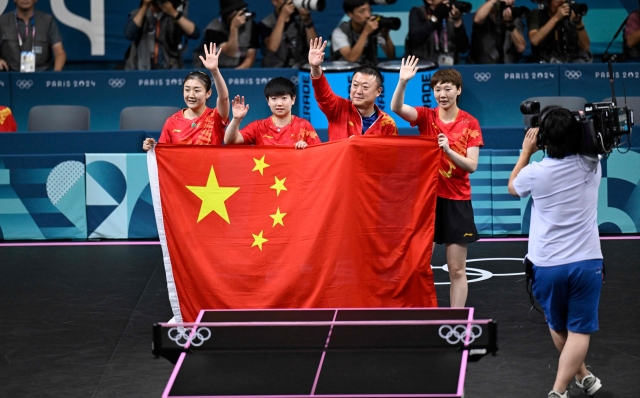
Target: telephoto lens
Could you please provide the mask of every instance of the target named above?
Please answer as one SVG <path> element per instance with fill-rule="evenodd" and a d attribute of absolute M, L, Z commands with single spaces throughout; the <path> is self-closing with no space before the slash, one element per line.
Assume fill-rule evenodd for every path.
<path fill-rule="evenodd" d="M 293 4 L 298 8 L 303 8 L 309 10 L 318 11 L 322 11 L 325 9 L 326 5 L 326 1 L 324 0 L 293 0 Z"/>

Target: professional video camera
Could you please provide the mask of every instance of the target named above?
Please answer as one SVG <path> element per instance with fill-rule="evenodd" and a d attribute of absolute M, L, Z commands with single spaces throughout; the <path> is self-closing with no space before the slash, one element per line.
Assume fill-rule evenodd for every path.
<path fill-rule="evenodd" d="M 399 30 L 401 26 L 401 19 L 394 17 L 385 17 L 381 15 L 375 14 L 371 16 L 378 21 L 378 29 Z"/>
<path fill-rule="evenodd" d="M 307 9 L 307 10 L 320 11 L 320 12 L 324 10 L 326 6 L 326 1 L 324 0 L 291 0 L 295 7 Z"/>
<path fill-rule="evenodd" d="M 609 71 L 612 93 L 612 102 L 599 102 L 586 104 L 583 111 L 572 112 L 573 116 L 582 127 L 583 137 L 580 153 L 586 155 L 604 155 L 619 147 L 621 143 L 622 136 L 626 135 L 629 148 L 632 128 L 634 124 L 633 110 L 626 106 L 618 107 L 615 96 L 613 81 L 612 65 L 609 61 Z M 540 104 L 536 101 L 524 101 L 520 106 L 521 114 L 532 115 L 530 121 L 530 127 L 540 127 L 544 121 L 546 113 L 540 114 Z M 543 135 L 538 134 L 537 147 L 543 149 L 545 145 Z"/>
<path fill-rule="evenodd" d="M 530 12 L 530 9 L 524 6 L 507 6 L 505 2 L 500 1 L 500 15 L 506 8 L 510 8 L 514 20 L 520 18 L 527 18 Z"/>

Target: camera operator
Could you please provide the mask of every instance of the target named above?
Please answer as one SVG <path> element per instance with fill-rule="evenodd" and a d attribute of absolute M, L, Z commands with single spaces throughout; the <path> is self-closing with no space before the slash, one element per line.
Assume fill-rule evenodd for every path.
<path fill-rule="evenodd" d="M 409 31 L 405 46 L 405 54 L 415 56 L 422 60 L 436 62 L 441 65 L 451 65 L 459 63 L 459 53 L 466 53 L 469 49 L 469 40 L 462 19 L 461 11 L 447 0 L 424 0 L 425 6 L 414 7 L 410 10 L 409 21 Z"/>
<path fill-rule="evenodd" d="M 509 178 L 508 190 L 511 195 L 522 197 L 532 196 L 531 217 L 527 261 L 532 268 L 532 288 L 534 296 L 543 308 L 553 342 L 560 354 L 557 373 L 553 388 L 548 394 L 548 398 L 566 398 L 568 385 L 575 375 L 577 385 L 586 395 L 591 396 L 602 387 L 601 381 L 586 369 L 584 362 L 590 342 L 590 335 L 598 330 L 598 308 L 603 276 L 603 258 L 600 246 L 597 220 L 598 192 L 601 176 L 601 169 L 598 158 L 580 155 L 580 150 L 583 134 L 581 126 L 569 110 L 555 106 L 542 109 L 539 128 L 530 128 L 525 136 L 520 156 Z M 531 155 L 537 151 L 539 144 L 545 148 L 548 156 L 541 161 L 529 164 Z"/>
<path fill-rule="evenodd" d="M 220 0 L 220 16 L 209 23 L 205 29 L 203 43 L 194 51 L 193 60 L 194 67 L 201 67 L 200 56 L 205 54 L 201 51 L 206 43 L 217 43 L 222 50 L 219 59 L 219 66 L 223 68 L 231 68 L 240 69 L 251 68 L 255 60 L 257 51 L 259 47 L 259 31 L 257 23 L 253 19 L 253 13 L 247 10 L 247 4 L 242 0 Z"/>
<path fill-rule="evenodd" d="M 343 5 L 343 10 L 351 20 L 343 22 L 336 27 L 332 33 L 331 38 L 331 59 L 352 62 L 377 65 L 378 61 L 377 50 L 378 45 L 382 48 L 388 59 L 395 59 L 395 47 L 390 37 L 388 29 L 379 29 L 379 22 L 372 14 L 369 0 L 344 0 Z"/>
<path fill-rule="evenodd" d="M 624 34 L 624 48 L 625 58 L 627 62 L 640 62 L 640 8 L 630 13 L 627 19 Z"/>
<path fill-rule="evenodd" d="M 469 63 L 481 64 L 518 63 L 526 47 L 524 36 L 524 24 L 519 15 L 514 16 L 515 11 L 522 12 L 522 8 L 514 9 L 515 0 L 487 0 L 477 11 L 473 19 L 473 25 L 471 43 L 471 50 L 467 59 Z"/>
<path fill-rule="evenodd" d="M 273 14 L 269 15 L 260 22 L 260 34 L 263 39 L 264 48 L 264 55 L 262 67 L 298 67 L 305 63 L 309 49 L 309 42 L 318 36 L 309 10 L 303 7 L 296 7 L 292 0 L 271 0 L 275 9 Z"/>
<path fill-rule="evenodd" d="M 182 38 L 197 39 L 200 33 L 196 25 L 187 18 L 187 3 L 175 5 L 173 0 L 142 0 L 139 9 L 132 11 L 124 30 L 125 37 L 132 42 L 125 56 L 125 70 L 173 69 L 181 69 L 183 65 L 182 55 L 187 46 Z"/>
<path fill-rule="evenodd" d="M 590 40 L 580 14 L 573 11 L 567 0 L 545 0 L 544 8 L 532 11 L 528 17 L 529 38 L 532 46 L 533 62 L 550 63 L 592 63 L 592 55 L 590 51 Z"/>

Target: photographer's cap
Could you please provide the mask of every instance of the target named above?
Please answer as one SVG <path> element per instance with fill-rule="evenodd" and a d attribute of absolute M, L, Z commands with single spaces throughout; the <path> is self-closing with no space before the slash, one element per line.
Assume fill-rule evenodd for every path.
<path fill-rule="evenodd" d="M 230 12 L 240 10 L 248 7 L 247 3 L 245 1 L 241 0 L 220 0 L 220 15 L 224 15 Z"/>

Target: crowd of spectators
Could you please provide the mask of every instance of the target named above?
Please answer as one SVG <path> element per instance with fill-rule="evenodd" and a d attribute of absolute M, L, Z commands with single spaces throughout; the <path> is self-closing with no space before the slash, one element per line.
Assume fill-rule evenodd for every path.
<path fill-rule="evenodd" d="M 593 60 L 588 32 L 583 19 L 587 6 L 564 0 L 540 0 L 539 8 L 531 10 L 514 4 L 516 0 L 488 0 L 476 10 L 470 10 L 471 3 L 451 0 L 424 0 L 424 5 L 410 8 L 404 54 L 397 54 L 388 26 L 381 25 L 371 9 L 372 0 L 343 0 L 342 6 L 347 18 L 325 36 L 330 36 L 329 59 L 366 64 L 378 64 L 378 53 L 383 53 L 388 60 L 414 55 L 423 60 L 445 65 L 465 63 L 483 64 L 528 62 L 545 63 L 585 63 Z M 262 67 L 299 67 L 305 63 L 310 41 L 321 35 L 316 30 L 311 11 L 297 5 L 291 0 L 271 0 L 273 12 L 260 21 L 255 21 L 255 14 L 244 0 L 219 0 L 220 14 L 201 31 L 189 18 L 188 0 L 140 0 L 139 8 L 131 11 L 124 27 L 124 35 L 131 43 L 124 57 L 124 70 L 182 69 L 189 40 L 201 40 L 192 55 L 193 67 L 202 67 L 200 60 L 205 43 L 216 43 L 221 47 L 220 66 L 224 68 L 252 68 L 260 58 Z M 35 9 L 37 0 L 14 0 L 17 8 L 0 16 L 0 70 L 25 71 L 62 70 L 67 59 L 54 16 Z M 640 9 L 629 14 L 623 36 L 624 60 L 640 62 Z M 462 15 L 473 11 L 472 26 L 465 26 Z M 528 41 L 532 50 L 525 55 Z"/>

